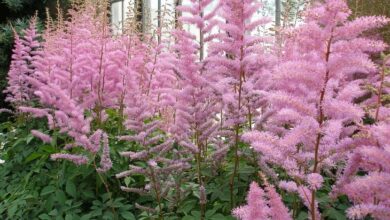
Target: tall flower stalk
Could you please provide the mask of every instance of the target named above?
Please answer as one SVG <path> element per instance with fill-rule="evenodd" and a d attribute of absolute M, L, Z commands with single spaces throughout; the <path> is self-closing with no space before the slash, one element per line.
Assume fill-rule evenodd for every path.
<path fill-rule="evenodd" d="M 267 95 L 271 113 L 264 125 L 265 131 L 253 131 L 244 135 L 244 139 L 251 143 L 253 148 L 262 154 L 267 162 L 283 168 L 289 175 L 292 182 L 282 182 L 281 187 L 291 192 L 298 193 L 309 211 L 310 219 L 321 219 L 316 199 L 316 192 L 321 188 L 323 180 L 322 171 L 335 167 L 338 162 L 345 160 L 356 145 L 355 133 L 359 131 L 364 113 L 361 107 L 354 103 L 355 99 L 365 94 L 361 87 L 362 81 L 354 76 L 357 71 L 369 74 L 376 71 L 376 67 L 370 59 L 368 54 L 383 51 L 386 45 L 382 42 L 370 39 L 361 35 L 364 31 L 385 25 L 388 19 L 380 17 L 367 17 L 351 21 L 347 20 L 351 12 L 343 0 L 327 0 L 322 4 L 315 4 L 307 11 L 305 24 L 291 33 L 285 44 L 285 51 L 273 73 L 273 84 Z"/>
<path fill-rule="evenodd" d="M 252 32 L 256 29 L 268 23 L 268 19 L 263 17 L 255 18 L 257 11 L 261 8 L 261 4 L 257 1 L 253 0 L 249 1 L 229 0 L 220 3 L 218 12 L 225 22 L 219 22 L 218 25 L 220 32 L 210 44 L 210 54 L 207 59 L 207 66 L 210 70 L 210 74 L 215 81 L 216 86 L 214 86 L 223 106 L 221 117 L 221 121 L 225 121 L 220 126 L 225 130 L 231 131 L 232 135 L 227 137 L 231 140 L 234 159 L 233 171 L 229 181 L 231 206 L 234 207 L 234 197 L 235 179 L 237 176 L 240 157 L 239 154 L 239 146 L 241 142 L 241 135 L 243 130 L 252 128 L 253 118 L 256 114 L 257 110 L 261 107 L 261 90 L 265 87 L 260 82 L 266 79 L 266 73 L 265 69 L 269 66 L 270 59 L 265 58 L 265 53 L 261 45 L 267 41 L 264 37 L 253 35 Z"/>
<path fill-rule="evenodd" d="M 29 27 L 23 32 L 23 36 L 19 36 L 19 34 L 14 31 L 15 40 L 11 64 L 7 79 L 8 83 L 7 87 L 4 91 L 7 95 L 6 100 L 13 104 L 16 108 L 23 105 L 29 105 L 33 101 L 34 95 L 34 89 L 31 85 L 28 79 L 30 77 L 34 74 L 35 68 L 33 62 L 40 56 L 41 44 L 39 41 L 40 36 L 37 32 L 37 18 L 33 17 L 30 21 Z"/>
<path fill-rule="evenodd" d="M 374 124 L 364 126 L 361 131 L 360 140 L 357 144 L 356 150 L 349 156 L 347 164 L 341 175 L 333 188 L 332 196 L 337 196 L 341 194 L 347 195 L 354 205 L 347 210 L 347 216 L 352 219 L 361 219 L 369 215 L 377 219 L 386 219 L 390 217 L 389 205 L 389 192 L 388 187 L 390 179 L 388 161 L 390 157 L 388 146 L 387 134 L 389 133 L 390 110 L 383 97 L 388 95 L 388 86 L 386 86 L 389 81 L 389 65 L 390 55 L 384 56 L 382 66 L 377 75 L 372 76 L 371 81 L 373 85 L 375 94 L 364 103 L 369 106 L 367 114 L 374 119 Z M 360 171 L 364 171 L 364 175 L 355 176 Z"/>

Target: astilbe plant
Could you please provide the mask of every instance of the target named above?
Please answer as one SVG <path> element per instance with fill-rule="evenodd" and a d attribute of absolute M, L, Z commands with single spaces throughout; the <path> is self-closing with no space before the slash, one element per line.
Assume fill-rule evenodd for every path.
<path fill-rule="evenodd" d="M 253 119 L 259 112 L 264 103 L 261 96 L 261 92 L 266 86 L 266 79 L 269 74 L 268 70 L 272 64 L 272 55 L 266 54 L 264 49 L 267 42 L 265 37 L 257 36 L 253 34 L 254 30 L 265 25 L 269 22 L 267 18 L 255 18 L 257 12 L 261 7 L 261 3 L 254 0 L 229 0 L 220 2 L 218 13 L 223 20 L 218 22 L 219 32 L 211 40 L 209 54 L 207 58 L 207 65 L 208 73 L 215 84 L 214 87 L 221 103 L 221 134 L 225 134 L 234 155 L 234 166 L 232 175 L 230 181 L 231 204 L 234 205 L 234 183 L 237 176 L 239 159 L 239 147 L 242 131 L 252 129 Z"/>
<path fill-rule="evenodd" d="M 134 26 L 129 25 L 126 31 L 131 32 L 119 37 L 125 40 L 126 49 L 117 55 L 116 59 L 118 63 L 125 60 L 127 72 L 123 72 L 123 77 L 127 79 L 121 97 L 121 103 L 124 129 L 120 133 L 119 140 L 131 143 L 136 147 L 119 154 L 130 159 L 129 169 L 116 175 L 117 178 L 125 178 L 131 176 L 140 175 L 146 178 L 145 185 L 135 187 L 127 185 L 121 187 L 122 191 L 143 195 L 147 194 L 155 198 L 159 210 L 136 203 L 137 208 L 152 214 L 158 214 L 160 219 L 164 219 L 164 212 L 177 206 L 181 200 L 182 193 L 180 177 L 184 170 L 188 169 L 190 165 L 173 138 L 164 132 L 169 131 L 172 115 L 172 108 L 175 98 L 171 90 L 177 87 L 177 77 L 173 70 L 175 56 L 170 47 L 170 42 L 161 37 L 159 42 L 150 34 L 135 34 Z M 165 201 L 170 201 L 170 207 L 165 206 Z M 135 22 L 129 19 L 128 24 Z"/>
<path fill-rule="evenodd" d="M 274 186 L 270 185 L 262 173 L 261 175 L 264 182 L 264 191 L 256 182 L 252 182 L 249 189 L 247 197 L 247 205 L 238 207 L 233 210 L 233 215 L 237 217 L 238 219 L 243 220 L 266 219 L 275 220 L 287 220 L 292 219 L 287 208 L 283 203 L 281 197 L 276 191 Z"/>
<path fill-rule="evenodd" d="M 11 102 L 16 108 L 33 100 L 34 95 L 33 93 L 34 89 L 29 82 L 28 77 L 33 75 L 35 69 L 32 63 L 40 55 L 41 45 L 38 38 L 41 36 L 37 32 L 37 18 L 33 17 L 30 21 L 29 27 L 23 32 L 23 36 L 21 36 L 15 31 L 14 35 L 15 39 L 14 47 L 13 51 L 11 64 L 7 79 L 8 85 L 4 93 L 7 93 L 6 101 Z"/>
<path fill-rule="evenodd" d="M 27 76 L 29 82 L 34 89 L 34 94 L 37 98 L 39 105 L 35 107 L 23 106 L 19 108 L 22 112 L 29 112 L 36 117 L 47 117 L 50 130 L 57 130 L 61 133 L 66 134 L 74 140 L 64 145 L 64 150 L 73 151 L 74 155 L 63 152 L 52 155 L 52 159 L 64 159 L 72 161 L 78 165 L 88 163 L 91 158 L 94 162 L 100 150 L 101 166 L 97 167 L 93 161 L 93 164 L 99 172 L 107 171 L 112 165 L 109 155 L 108 140 L 107 134 L 101 128 L 106 116 L 104 112 L 106 108 L 114 108 L 118 106 L 119 92 L 117 84 L 122 82 L 119 73 L 115 71 L 118 67 L 114 59 L 109 58 L 115 56 L 119 42 L 112 40 L 108 29 L 108 25 L 105 13 L 98 13 L 98 9 L 87 2 L 84 7 L 78 10 L 69 11 L 71 19 L 54 29 L 47 29 L 45 35 L 45 40 L 40 56 L 32 63 L 35 69 L 31 75 Z M 86 151 L 74 149 L 80 146 Z"/>
<path fill-rule="evenodd" d="M 305 14 L 305 21 L 300 27 L 280 33 L 276 41 L 279 47 L 274 56 L 270 39 L 252 34 L 256 28 L 266 28 L 268 20 L 255 15 L 262 5 L 256 0 L 191 0 L 177 8 L 184 14 L 178 21 L 195 28 L 195 32 L 185 31 L 180 23 L 168 37 L 157 31 L 158 36 L 139 33 L 138 15 L 134 12 L 126 23 L 123 34 L 112 35 L 108 24 L 107 0 L 95 5 L 93 1 L 87 1 L 69 11 L 69 21 L 60 20 L 57 25 L 50 23 L 43 35 L 44 42 L 39 43 L 34 19 L 22 37 L 16 35 L 14 54 L 9 74 L 8 101 L 12 102 L 20 112 L 28 113 L 34 117 L 47 119 L 50 133 L 61 133 L 66 143 L 55 143 L 57 138 L 38 130 L 32 130 L 31 134 L 46 143 L 61 144 L 61 150 L 50 158 L 70 160 L 77 165 L 90 164 L 100 173 L 108 171 L 113 166 L 110 156 L 110 141 L 115 138 L 124 143 L 122 156 L 130 159 L 129 169 L 116 175 L 127 184 L 120 189 L 130 193 L 147 194 L 155 199 L 158 209 L 144 204 L 135 204 L 136 208 L 152 213 L 162 219 L 181 204 L 187 188 L 199 187 L 200 218 L 205 219 L 209 178 L 204 170 L 209 169 L 215 174 L 224 169 L 224 159 L 228 151 L 232 152 L 233 170 L 229 180 L 231 205 L 234 207 L 241 153 L 254 151 L 260 169 L 275 181 L 280 189 L 298 195 L 309 212 L 310 220 L 322 219 L 316 197 L 329 173 L 331 177 L 338 176 L 331 195 L 346 194 L 354 205 L 348 211 L 349 218 L 362 218 L 368 215 L 378 219 L 390 219 L 389 194 L 386 186 L 390 184 L 388 161 L 390 157 L 388 139 L 390 114 L 388 81 L 390 58 L 385 56 L 381 73 L 369 56 L 382 51 L 387 47 L 382 41 L 367 37 L 366 33 L 387 23 L 389 19 L 382 17 L 365 17 L 349 20 L 350 11 L 345 0 L 326 0 L 314 4 Z M 233 215 L 242 220 L 267 219 L 293 219 L 297 210 L 290 215 L 275 187 L 261 175 L 262 187 L 255 182 L 250 185 L 246 204 L 233 210 Z M 118 128 L 113 135 L 107 128 L 107 124 L 116 119 Z M 142 177 L 146 182 L 142 185 L 129 183 L 130 176 L 136 178 Z M 244 142 L 250 144 L 251 149 L 244 149 Z M 374 120 L 371 126 L 363 118 Z M 284 175 L 279 180 L 275 170 Z M 371 92 L 368 97 L 364 88 L 369 88 Z"/>
<path fill-rule="evenodd" d="M 177 176 L 190 167 L 187 159 L 180 157 L 180 152 L 171 138 L 164 136 L 161 127 L 161 122 L 155 119 L 156 116 L 151 105 L 146 102 L 147 96 L 138 95 L 129 97 L 125 113 L 126 117 L 125 126 L 132 134 L 119 137 L 119 139 L 131 142 L 138 146 L 136 151 L 125 151 L 120 153 L 123 157 L 128 157 L 133 165 L 128 166 L 131 168 L 116 175 L 117 178 L 122 178 L 134 175 L 141 175 L 147 178 L 145 186 L 136 188 L 125 186 L 121 187 L 122 191 L 141 194 L 150 194 L 155 198 L 158 205 L 158 216 L 163 219 L 163 214 L 164 206 L 163 201 L 168 200 L 172 201 L 173 205 L 177 205 L 181 193 L 180 186 L 175 185 Z M 152 208 L 143 206 L 138 204 L 138 208 L 153 214 L 156 210 Z M 177 196 L 171 197 L 174 188 Z"/>
<path fill-rule="evenodd" d="M 180 29 L 174 30 L 173 34 L 176 42 L 172 49 L 176 52 L 176 57 L 171 63 L 174 72 L 177 78 L 177 83 L 172 92 L 172 96 L 173 114 L 171 122 L 168 128 L 168 132 L 177 143 L 183 147 L 183 151 L 192 156 L 196 163 L 194 170 L 196 170 L 197 181 L 201 194 L 205 194 L 206 189 L 202 172 L 208 149 L 210 143 L 213 138 L 218 126 L 216 123 L 216 113 L 218 109 L 218 103 L 214 98 L 213 91 L 209 85 L 210 80 L 206 74 L 205 63 L 205 49 L 207 41 L 206 39 L 211 36 L 215 23 L 216 7 L 206 14 L 205 7 L 212 7 L 212 0 L 191 0 L 188 5 L 179 6 L 178 9 L 187 14 L 179 18 L 181 22 L 195 26 L 198 34 L 196 35 Z M 201 218 L 204 219 L 206 199 L 200 199 L 201 214 Z M 207 197 L 203 195 L 202 198 Z"/>
<path fill-rule="evenodd" d="M 378 74 L 373 77 L 375 93 L 365 104 L 373 104 L 368 106 L 368 116 L 374 120 L 374 124 L 365 126 L 361 132 L 361 140 L 357 148 L 349 157 L 346 167 L 333 188 L 333 196 L 344 194 L 355 204 L 347 210 L 347 215 L 352 219 L 362 219 L 368 215 L 376 219 L 386 219 L 390 218 L 390 194 L 388 188 L 390 181 L 390 167 L 388 162 L 390 159 L 390 153 L 388 137 L 390 130 L 390 110 L 386 98 L 389 94 L 389 89 L 388 85 L 389 79 L 389 61 L 390 56 L 384 56 L 382 67 Z"/>
<path fill-rule="evenodd" d="M 320 219 L 320 213 L 317 206 L 316 193 L 321 187 L 323 182 L 322 171 L 337 168 L 338 162 L 346 159 L 350 152 L 355 146 L 354 133 L 360 129 L 364 112 L 362 108 L 354 104 L 354 99 L 359 97 L 364 93 L 359 86 L 363 82 L 357 78 L 355 72 L 362 72 L 370 75 L 376 71 L 376 67 L 368 54 L 383 51 L 386 45 L 380 41 L 365 38 L 362 33 L 373 28 L 380 27 L 388 22 L 387 18 L 380 17 L 367 17 L 349 21 L 350 10 L 344 0 L 327 0 L 322 4 L 316 4 L 306 12 L 305 24 L 293 31 L 285 46 L 285 51 L 273 73 L 273 83 L 268 93 L 269 112 L 260 117 L 258 123 L 263 130 L 250 132 L 244 135 L 244 139 L 250 143 L 254 150 L 260 153 L 266 162 L 282 168 L 289 174 L 290 182 L 281 182 L 280 187 L 289 191 L 298 193 L 309 211 L 310 219 Z"/>

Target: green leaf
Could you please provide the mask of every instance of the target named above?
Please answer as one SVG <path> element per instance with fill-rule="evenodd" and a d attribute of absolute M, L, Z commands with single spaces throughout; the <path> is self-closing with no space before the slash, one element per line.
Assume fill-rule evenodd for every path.
<path fill-rule="evenodd" d="M 16 205 L 12 205 L 9 209 L 8 207 L 8 212 L 7 212 L 9 217 L 13 217 L 15 214 L 18 208 L 18 206 Z"/>
<path fill-rule="evenodd" d="M 76 187 L 74 183 L 70 180 L 68 180 L 66 184 L 66 192 L 71 196 L 75 198 L 77 197 Z"/>
<path fill-rule="evenodd" d="M 346 220 L 345 214 L 341 211 L 337 210 L 333 208 L 329 208 L 331 209 L 326 210 L 324 214 L 330 219 L 335 220 Z"/>
<path fill-rule="evenodd" d="M 126 177 L 124 180 L 126 186 L 128 187 L 131 181 L 131 177 Z"/>
<path fill-rule="evenodd" d="M 79 219 L 82 220 L 87 220 L 91 219 L 91 215 L 90 214 L 86 214 L 84 215 Z"/>
<path fill-rule="evenodd" d="M 54 147 L 49 145 L 44 145 L 46 146 L 43 146 L 40 148 L 41 150 L 50 154 L 57 152 L 56 151 Z"/>
<path fill-rule="evenodd" d="M 43 155 L 44 157 L 44 155 L 40 153 L 35 152 L 31 154 L 25 159 L 25 163 L 27 163 L 42 157 Z"/>
<path fill-rule="evenodd" d="M 56 200 L 55 196 L 56 197 L 54 193 L 50 195 L 48 199 L 46 199 L 44 206 L 45 210 L 48 211 L 52 210 L 54 203 L 55 199 Z"/>
<path fill-rule="evenodd" d="M 193 216 L 186 216 L 181 219 L 183 220 L 197 220 L 197 218 Z"/>
<path fill-rule="evenodd" d="M 236 219 L 230 216 L 225 216 L 219 213 L 214 215 L 209 219 L 212 220 L 234 220 Z"/>
<path fill-rule="evenodd" d="M 65 219 L 66 220 L 72 220 L 73 218 L 72 214 L 66 214 Z"/>
<path fill-rule="evenodd" d="M 44 187 L 41 192 L 41 196 L 44 196 L 49 194 L 55 192 L 56 189 L 57 188 L 51 185 L 47 185 L 49 186 Z"/>
<path fill-rule="evenodd" d="M 112 212 L 106 211 L 105 213 L 104 211 L 103 218 L 104 219 L 110 220 L 114 219 L 114 216 Z"/>
<path fill-rule="evenodd" d="M 128 211 L 124 211 L 119 214 L 125 219 L 128 220 L 136 220 L 135 216 L 130 212 Z"/>
<path fill-rule="evenodd" d="M 214 209 L 206 211 L 205 215 L 206 219 L 210 218 L 212 216 L 216 213 L 217 210 Z"/>
<path fill-rule="evenodd" d="M 60 190 L 56 191 L 56 196 L 57 200 L 61 205 L 65 205 L 66 200 L 66 196 L 64 192 Z"/>
<path fill-rule="evenodd" d="M 200 211 L 191 211 L 191 214 L 195 217 L 199 219 L 200 219 L 201 213 Z"/>
<path fill-rule="evenodd" d="M 302 212 L 304 211 L 300 212 L 297 218 L 297 220 L 307 220 L 308 219 L 308 215 L 307 212 Z"/>
<path fill-rule="evenodd" d="M 178 211 L 183 213 L 186 214 L 190 212 L 191 210 L 195 210 L 194 209 L 197 204 L 197 201 L 193 200 L 188 200 L 190 201 L 187 201 L 180 207 Z"/>
<path fill-rule="evenodd" d="M 54 209 L 48 213 L 50 214 L 48 215 L 53 216 L 57 216 L 58 214 L 58 210 L 56 209 Z"/>
<path fill-rule="evenodd" d="M 45 213 L 38 216 L 38 217 L 43 220 L 51 220 L 52 218 L 47 214 Z"/>
<path fill-rule="evenodd" d="M 95 193 L 94 195 L 93 191 L 89 190 L 85 191 L 82 192 L 83 196 L 85 196 L 87 198 L 95 198 Z"/>
<path fill-rule="evenodd" d="M 34 138 L 34 136 L 30 134 L 26 139 L 26 144 L 30 144 L 30 143 Z"/>

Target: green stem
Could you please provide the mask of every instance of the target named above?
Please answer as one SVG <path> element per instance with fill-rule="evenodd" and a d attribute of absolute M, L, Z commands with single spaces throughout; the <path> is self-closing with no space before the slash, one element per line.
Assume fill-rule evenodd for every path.
<path fill-rule="evenodd" d="M 164 220 L 162 208 L 161 202 L 161 198 L 160 191 L 157 185 L 157 181 L 154 170 L 152 169 L 154 168 L 150 168 L 151 174 L 151 179 L 154 190 L 156 195 L 156 199 L 158 204 L 159 210 L 159 218 L 160 220 Z"/>

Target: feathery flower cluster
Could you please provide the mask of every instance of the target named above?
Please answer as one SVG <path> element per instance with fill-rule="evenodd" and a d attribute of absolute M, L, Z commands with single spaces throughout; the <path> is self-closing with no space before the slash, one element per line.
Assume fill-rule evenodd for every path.
<path fill-rule="evenodd" d="M 247 196 L 247 205 L 239 207 L 233 210 L 233 215 L 237 217 L 238 219 L 243 220 L 266 219 L 274 220 L 279 219 L 287 220 L 292 219 L 287 209 L 284 205 L 279 195 L 275 190 L 275 188 L 267 183 L 265 185 L 265 190 L 259 187 L 259 186 L 256 182 L 252 182 Z"/>
<path fill-rule="evenodd" d="M 36 130 L 31 130 L 31 134 L 36 137 L 40 139 L 44 142 L 46 143 L 50 143 L 52 142 L 52 138 L 48 135 Z"/>
<path fill-rule="evenodd" d="M 34 58 L 22 58 L 28 60 L 29 71 L 20 73 L 28 84 L 24 87 L 30 89 L 39 103 L 38 107 L 20 106 L 19 110 L 23 112 L 30 112 L 33 117 L 47 117 L 50 130 L 55 129 L 73 138 L 74 143 L 67 143 L 67 149 L 80 146 L 88 153 L 95 155 L 102 149 L 101 166 L 97 171 L 107 171 L 111 166 L 111 161 L 109 155 L 108 141 L 107 134 L 101 134 L 101 131 L 95 131 L 102 135 L 102 141 L 93 141 L 93 134 L 91 127 L 92 121 L 100 126 L 105 117 L 104 108 L 116 106 L 118 84 L 121 79 L 119 74 L 111 74 L 117 67 L 115 60 L 109 57 L 115 57 L 115 48 L 119 48 L 119 41 L 108 41 L 111 39 L 107 23 L 101 22 L 104 15 L 96 16 L 98 9 L 91 4 L 87 2 L 84 9 L 70 11 L 70 20 L 55 28 L 48 28 L 43 35 L 46 41 L 42 43 L 42 47 Z M 25 41 L 30 43 L 25 53 L 27 57 L 29 51 L 36 48 L 40 45 L 35 42 L 34 21 L 32 21 L 30 29 L 26 34 Z M 74 161 L 78 164 L 87 163 L 86 155 L 72 155 L 62 154 L 51 157 L 55 159 L 66 159 Z M 45 142 L 51 138 L 39 135 Z M 91 113 L 92 117 L 86 117 L 87 112 Z M 9 76 L 13 75 L 11 70 Z M 33 131 L 37 135 L 37 131 Z"/>
<path fill-rule="evenodd" d="M 243 138 L 251 144 L 255 151 L 260 152 L 267 162 L 282 167 L 297 183 L 299 194 L 305 193 L 303 201 L 310 211 L 311 219 L 320 219 L 318 210 L 313 210 L 316 206 L 315 193 L 321 186 L 322 181 L 321 170 L 336 167 L 337 162 L 345 160 L 355 145 L 354 133 L 359 130 L 364 114 L 363 109 L 355 104 L 354 100 L 365 94 L 360 85 L 364 82 L 353 75 L 357 72 L 368 74 L 375 73 L 376 67 L 369 57 L 369 53 L 375 53 L 384 50 L 386 45 L 382 42 L 366 38 L 361 34 L 368 29 L 366 24 L 369 19 L 373 28 L 383 26 L 389 19 L 379 17 L 348 21 L 350 11 L 345 1 L 339 0 L 327 0 L 322 4 L 317 4 L 306 12 L 306 22 L 290 35 L 285 44 L 285 53 L 279 58 L 281 62 L 274 68 L 271 89 L 266 91 L 269 108 L 265 119 L 260 118 L 259 123 L 264 130 L 246 133 Z M 363 29 L 356 29 L 360 24 Z"/>
<path fill-rule="evenodd" d="M 118 178 L 124 178 L 133 175 L 142 175 L 149 179 L 143 188 L 122 187 L 123 191 L 141 194 L 150 194 L 155 197 L 160 208 L 159 213 L 161 216 L 162 212 L 161 203 L 163 199 L 170 200 L 175 205 L 177 197 L 167 199 L 173 190 L 171 189 L 178 189 L 175 185 L 174 178 L 179 174 L 190 167 L 188 160 L 180 156 L 181 152 L 175 148 L 174 141 L 170 138 L 165 138 L 161 129 L 161 122 L 153 119 L 155 113 L 150 111 L 151 107 L 146 101 L 147 97 L 140 96 L 131 96 L 125 101 L 126 105 L 125 114 L 127 118 L 125 122 L 126 128 L 134 133 L 134 135 L 128 135 L 119 137 L 120 140 L 129 141 L 139 145 L 140 147 L 139 151 L 126 151 L 119 153 L 123 156 L 128 158 L 132 161 L 144 162 L 145 167 L 130 165 L 129 170 L 120 173 L 115 176 Z M 167 157 L 169 153 L 174 153 L 176 157 L 172 158 Z M 182 193 L 179 185 L 179 190 L 178 195 Z M 147 120 L 153 120 L 146 124 Z M 152 210 L 157 211 L 149 208 L 149 212 Z M 131 104 L 127 102 L 131 100 Z"/>
<path fill-rule="evenodd" d="M 28 77 L 32 76 L 34 72 L 34 67 L 32 63 L 40 56 L 41 45 L 38 39 L 40 36 L 37 32 L 36 28 L 37 18 L 33 17 L 30 21 L 29 27 L 23 32 L 23 36 L 19 36 L 19 34 L 15 32 L 14 36 L 15 40 L 11 64 L 7 79 L 8 81 L 8 86 L 4 92 L 7 96 L 6 100 L 18 107 L 28 102 L 32 99 L 34 95 L 33 93 L 34 89 L 29 82 Z"/>
<path fill-rule="evenodd" d="M 376 95 L 372 96 L 371 100 L 366 100 L 367 103 L 375 103 L 373 108 L 369 110 L 369 114 L 375 121 L 375 125 L 367 126 L 363 131 L 357 148 L 350 156 L 346 166 L 333 189 L 333 195 L 346 194 L 355 205 L 347 210 L 348 216 L 352 219 L 361 219 L 368 215 L 372 216 L 376 219 L 386 219 L 390 218 L 390 192 L 388 187 L 390 184 L 390 166 L 388 161 L 390 160 L 390 147 L 388 139 L 388 135 L 390 131 L 390 107 L 384 103 L 384 97 L 389 94 L 388 86 L 386 86 L 389 81 L 389 65 L 387 61 L 390 59 L 390 56 L 384 56 L 382 68 L 379 73 L 373 80 L 375 87 L 377 85 Z M 357 173 L 363 171 L 366 175 L 360 176 L 356 176 Z"/>
<path fill-rule="evenodd" d="M 217 134 L 227 140 L 226 143 L 232 149 L 234 156 L 234 170 L 230 179 L 230 183 L 231 201 L 234 197 L 233 190 L 236 177 L 240 151 L 239 147 L 241 140 L 242 130 L 252 129 L 253 124 L 253 120 L 258 114 L 264 103 L 260 92 L 265 88 L 266 81 L 269 71 L 267 71 L 272 63 L 271 55 L 266 53 L 263 45 L 267 43 L 267 39 L 253 34 L 254 29 L 264 26 L 268 23 L 268 19 L 261 17 L 257 19 L 255 15 L 261 7 L 261 3 L 254 0 L 245 1 L 233 0 L 221 1 L 219 5 L 218 16 L 223 19 L 217 21 L 218 33 L 209 38 L 209 53 L 206 59 L 206 67 L 207 73 L 210 77 L 216 98 L 219 103 L 218 109 L 220 120 L 220 127 Z"/>

